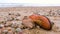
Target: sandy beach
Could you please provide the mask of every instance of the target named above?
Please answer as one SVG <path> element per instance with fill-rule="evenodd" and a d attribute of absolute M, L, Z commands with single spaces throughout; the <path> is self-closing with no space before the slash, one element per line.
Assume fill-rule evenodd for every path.
<path fill-rule="evenodd" d="M 31 29 L 31 30 L 25 30 L 25 32 L 24 32 L 25 34 L 60 34 L 60 7 L 7 7 L 7 8 L 0 8 L 0 17 L 3 17 L 2 19 L 0 18 L 0 23 L 1 21 L 7 21 L 11 17 L 9 17 L 9 13 L 14 14 L 14 15 L 12 15 L 12 17 L 16 18 L 16 19 L 20 19 L 18 21 L 21 22 L 24 16 L 29 16 L 32 15 L 33 13 L 37 13 L 41 15 L 43 15 L 50 19 L 49 20 L 55 24 L 53 25 L 52 30 L 48 31 L 41 28 L 35 28 L 35 29 Z M 13 16 L 18 14 L 20 14 L 20 16 Z M 17 20 L 12 20 L 17 22 Z M 8 19 L 6 18 L 9 17 Z M 3 18 L 5 18 L 3 19 Z M 0 32 L 0 33 L 2 33 Z"/>

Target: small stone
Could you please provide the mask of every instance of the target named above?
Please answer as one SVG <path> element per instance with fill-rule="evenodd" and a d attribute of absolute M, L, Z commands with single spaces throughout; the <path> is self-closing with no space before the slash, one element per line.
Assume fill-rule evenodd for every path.
<path fill-rule="evenodd" d="M 5 33 L 9 31 L 7 30 L 3 30 L 4 33 L 5 31 Z"/>
<path fill-rule="evenodd" d="M 6 34 L 13 34 L 13 32 L 12 31 L 8 31 L 8 33 Z"/>
<path fill-rule="evenodd" d="M 2 31 L 0 29 L 0 34 L 2 34 Z"/>
<path fill-rule="evenodd" d="M 9 31 L 11 31 L 13 29 L 10 27 L 5 28 Z"/>
<path fill-rule="evenodd" d="M 4 21 L 5 21 L 3 17 L 0 17 L 0 23 Z"/>
<path fill-rule="evenodd" d="M 15 27 L 13 28 L 17 27 L 21 27 L 22 25 L 22 21 L 13 21 L 13 23 L 11 27 Z"/>
<path fill-rule="evenodd" d="M 15 32 L 15 28 L 10 29 L 14 32 Z"/>
<path fill-rule="evenodd" d="M 15 23 L 16 24 L 12 24 L 11 27 L 16 28 L 19 26 Z"/>
<path fill-rule="evenodd" d="M 21 32 L 22 31 L 19 27 L 18 29 L 17 27 L 16 32 Z"/>
<path fill-rule="evenodd" d="M 19 32 L 19 34 L 23 34 L 23 32 Z"/>
<path fill-rule="evenodd" d="M 20 20 L 21 17 L 19 16 L 14 19 L 16 20 Z"/>
<path fill-rule="evenodd" d="M 7 21 L 5 25 L 4 23 L 5 27 L 13 25 L 12 24 L 11 20 L 10 22 L 9 20 L 8 23 Z"/>
<path fill-rule="evenodd" d="M 0 28 L 3 28 L 5 26 L 2 24 L 0 24 Z"/>
<path fill-rule="evenodd" d="M 60 27 L 56 26 L 55 24 L 52 29 L 54 32 L 60 32 Z"/>

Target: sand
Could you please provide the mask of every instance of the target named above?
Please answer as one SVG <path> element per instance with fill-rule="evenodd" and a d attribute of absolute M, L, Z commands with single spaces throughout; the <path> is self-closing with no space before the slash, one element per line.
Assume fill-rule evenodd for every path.
<path fill-rule="evenodd" d="M 39 13 L 37 14 L 43 15 L 49 18 L 51 22 L 55 23 L 54 24 L 52 28 L 52 30 L 48 31 L 41 28 L 37 28 L 30 30 L 28 30 L 27 34 L 28 34 L 29 31 L 29 34 L 60 34 L 60 8 L 58 7 L 11 7 L 9 8 L 0 8 L 0 16 L 7 16 L 9 14 L 7 13 L 12 13 L 16 14 L 19 13 L 21 15 L 20 18 L 18 17 L 21 21 L 22 20 L 24 16 L 28 16 L 34 13 Z"/>

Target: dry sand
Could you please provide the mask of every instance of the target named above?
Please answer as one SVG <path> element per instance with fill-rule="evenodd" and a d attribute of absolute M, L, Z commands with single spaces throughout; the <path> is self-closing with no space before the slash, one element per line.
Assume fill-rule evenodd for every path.
<path fill-rule="evenodd" d="M 0 8 L 0 17 L 1 15 L 5 16 L 9 13 L 11 12 L 14 13 L 20 13 L 21 14 L 20 19 L 21 21 L 23 18 L 23 16 L 28 16 L 34 13 L 39 13 L 37 14 L 43 15 L 49 18 L 51 22 L 55 23 L 54 24 L 51 31 L 49 31 L 39 28 L 41 29 L 33 29 L 29 31 L 30 33 L 30 34 L 34 33 L 33 34 L 60 34 L 60 8 L 58 7 L 12 7 L 8 8 Z M 36 32 L 37 32 L 38 33 L 36 33 Z"/>

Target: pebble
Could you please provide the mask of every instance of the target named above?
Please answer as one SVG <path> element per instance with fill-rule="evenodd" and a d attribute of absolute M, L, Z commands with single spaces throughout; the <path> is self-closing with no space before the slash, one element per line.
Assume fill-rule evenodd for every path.
<path fill-rule="evenodd" d="M 60 32 L 60 27 L 55 25 L 54 25 L 52 29 L 52 31 L 56 32 Z"/>
<path fill-rule="evenodd" d="M 5 26 L 2 24 L 0 24 L 0 28 L 3 28 Z"/>
<path fill-rule="evenodd" d="M 12 22 L 11 21 L 7 21 L 5 25 L 6 26 L 11 26 L 12 24 Z"/>
<path fill-rule="evenodd" d="M 50 14 L 48 12 L 42 12 L 46 10 L 42 10 L 42 11 L 39 9 L 38 12 L 37 12 L 37 10 L 36 11 L 34 11 L 35 9 L 33 10 L 33 9 L 30 12 L 28 9 L 25 13 L 23 12 L 25 9 L 22 11 L 21 12 L 20 11 L 18 11 L 17 12 L 14 9 L 12 9 L 13 11 L 9 11 L 10 9 L 8 9 L 8 13 L 7 12 L 3 12 L 2 11 L 0 12 L 0 28 L 3 27 L 2 30 L 0 30 L 0 34 L 38 34 L 33 32 L 34 32 L 37 32 L 37 30 L 34 29 L 35 30 L 34 32 L 31 29 L 32 33 L 30 33 L 30 31 L 28 29 L 25 30 L 23 29 L 24 31 L 22 32 L 22 29 L 20 29 L 26 26 L 30 28 L 32 28 L 35 25 L 30 22 L 29 20 L 31 19 L 28 19 L 28 21 L 26 21 L 26 23 L 24 23 L 24 25 L 22 25 L 22 21 L 25 15 L 28 16 L 30 15 L 33 14 L 33 11 L 36 13 L 39 13 L 40 15 L 48 15 L 48 16 L 50 15 L 53 16 L 54 15 L 57 16 L 57 14 L 59 14 L 58 16 L 60 15 L 60 10 L 59 11 L 55 11 L 59 13 L 52 12 L 52 9 L 51 11 Z M 53 29 L 52 29 L 54 32 L 60 32 L 60 28 L 58 26 L 54 26 Z M 19 33 L 16 33 L 15 31 L 19 32 Z M 4 27 L 4 26 L 7 26 L 7 27 Z M 39 29 L 39 27 L 37 27 Z M 2 10 L 5 11 L 5 10 Z M 39 33 L 40 34 L 41 32 Z M 32 13 L 31 12 L 32 11 Z M 41 13 L 43 13 L 41 14 Z M 10 25 L 12 25 L 10 26 Z M 3 33 L 3 32 L 5 32 Z M 13 32 L 15 32 L 13 33 Z M 44 33 L 42 32 L 42 33 Z M 20 9 L 19 9 L 20 10 Z M 28 12 L 27 12 L 28 11 Z M 20 13 L 19 13 L 20 12 Z M 23 13 L 24 13 L 24 14 Z M 29 21 L 29 22 L 28 22 Z M 3 23 L 2 22 L 3 22 Z M 28 25 L 28 26 L 27 25 Z M 6 33 L 7 32 L 7 33 Z M 45 34 L 45 33 L 44 34 Z"/>
<path fill-rule="evenodd" d="M 7 30 L 3 30 L 4 33 L 7 33 L 9 31 Z"/>
<path fill-rule="evenodd" d="M 13 34 L 13 32 L 12 31 L 8 31 L 8 33 L 6 34 Z"/>
<path fill-rule="evenodd" d="M 17 27 L 16 32 L 22 32 L 22 31 L 19 27 L 18 29 Z"/>

